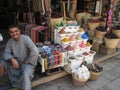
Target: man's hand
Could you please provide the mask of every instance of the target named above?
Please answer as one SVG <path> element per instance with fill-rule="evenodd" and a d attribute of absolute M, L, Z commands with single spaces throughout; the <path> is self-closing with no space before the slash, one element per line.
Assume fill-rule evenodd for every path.
<path fill-rule="evenodd" d="M 30 63 L 26 60 L 26 61 L 23 62 L 26 64 Z"/>
<path fill-rule="evenodd" d="M 14 58 L 13 58 L 9 61 L 11 61 L 13 68 L 18 69 L 19 68 L 19 64 L 17 60 Z"/>

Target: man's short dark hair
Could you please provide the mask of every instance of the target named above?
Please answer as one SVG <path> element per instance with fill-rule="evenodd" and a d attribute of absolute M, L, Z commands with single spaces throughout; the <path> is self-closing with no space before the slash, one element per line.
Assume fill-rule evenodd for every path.
<path fill-rule="evenodd" d="M 20 29 L 19 25 L 10 25 L 8 28 L 9 31 L 11 27 L 12 28 L 16 28 L 15 27 L 19 29 L 20 31 Z"/>

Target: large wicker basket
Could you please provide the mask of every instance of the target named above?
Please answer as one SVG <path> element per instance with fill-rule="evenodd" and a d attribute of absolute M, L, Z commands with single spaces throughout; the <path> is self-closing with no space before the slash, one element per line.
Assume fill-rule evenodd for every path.
<path fill-rule="evenodd" d="M 97 16 L 91 16 L 91 19 L 96 20 L 100 19 L 101 18 L 103 17 L 99 15 Z"/>
<path fill-rule="evenodd" d="M 91 77 L 90 75 L 90 80 L 94 80 L 98 79 L 98 78 L 101 74 L 101 72 L 96 72 L 90 71 Z"/>
<path fill-rule="evenodd" d="M 116 48 L 119 42 L 119 38 L 115 39 L 109 39 L 105 37 L 104 38 L 106 48 Z"/>
<path fill-rule="evenodd" d="M 86 82 L 87 82 L 89 78 L 87 79 L 79 79 L 74 75 L 72 73 L 72 80 L 74 85 L 77 86 L 84 86 Z"/>
<path fill-rule="evenodd" d="M 94 23 L 88 22 L 88 26 L 90 30 L 95 30 L 99 25 L 100 27 L 100 22 Z"/>
<path fill-rule="evenodd" d="M 106 33 L 107 32 L 103 32 L 101 31 L 95 30 L 95 37 L 102 39 L 103 39 L 103 38 Z"/>
<path fill-rule="evenodd" d="M 112 30 L 112 32 L 120 38 L 120 30 Z"/>
<path fill-rule="evenodd" d="M 86 12 L 79 12 L 81 13 L 76 13 L 76 20 L 79 21 L 80 21 L 82 17 L 86 15 Z"/>

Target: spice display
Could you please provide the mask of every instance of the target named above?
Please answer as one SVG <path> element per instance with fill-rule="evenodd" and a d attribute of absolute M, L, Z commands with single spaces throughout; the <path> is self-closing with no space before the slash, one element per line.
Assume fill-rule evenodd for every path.
<path fill-rule="evenodd" d="M 77 35 L 76 38 L 76 40 L 82 40 L 82 39 L 81 35 Z"/>
<path fill-rule="evenodd" d="M 63 29 L 62 29 L 57 33 L 62 34 L 66 34 L 65 30 Z"/>
<path fill-rule="evenodd" d="M 75 35 L 71 35 L 69 38 L 70 41 L 75 41 L 76 39 L 75 40 Z"/>
<path fill-rule="evenodd" d="M 65 49 L 65 50 L 70 51 L 74 50 L 74 48 L 70 45 L 68 45 Z"/>
<path fill-rule="evenodd" d="M 89 55 L 89 53 L 87 52 L 85 52 L 81 55 Z"/>
<path fill-rule="evenodd" d="M 67 38 L 65 38 L 60 41 L 64 42 L 69 42 L 69 39 Z"/>
<path fill-rule="evenodd" d="M 92 54 L 96 54 L 96 52 L 95 51 L 91 51 L 88 53 Z"/>
<path fill-rule="evenodd" d="M 85 29 L 81 28 L 77 31 L 80 32 L 84 32 L 84 30 Z"/>
<path fill-rule="evenodd" d="M 82 41 L 83 42 L 79 45 L 81 48 L 85 48 L 86 46 L 84 42 Z"/>
<path fill-rule="evenodd" d="M 70 62 L 76 61 L 76 57 L 72 56 L 70 56 L 69 59 Z"/>
<path fill-rule="evenodd" d="M 90 46 L 92 45 L 88 42 L 87 41 L 86 46 Z"/>
<path fill-rule="evenodd" d="M 80 49 L 80 48 L 78 44 L 74 44 L 73 48 L 74 48 L 75 51 Z"/>

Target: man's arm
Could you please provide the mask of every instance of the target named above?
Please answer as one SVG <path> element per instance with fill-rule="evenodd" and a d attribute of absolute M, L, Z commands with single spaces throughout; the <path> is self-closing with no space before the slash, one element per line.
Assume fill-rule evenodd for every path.
<path fill-rule="evenodd" d="M 11 59 L 15 57 L 13 56 L 12 53 L 11 43 L 10 42 L 12 41 L 8 41 L 8 43 L 7 43 L 3 54 L 3 58 L 6 60 L 10 60 Z"/>
<path fill-rule="evenodd" d="M 25 42 L 27 46 L 27 48 L 28 48 L 30 52 L 29 51 L 29 55 L 25 61 L 26 65 L 28 63 L 35 65 L 37 64 L 38 55 L 39 55 L 37 47 L 35 45 L 29 37 L 27 36 L 25 40 L 27 40 Z"/>
<path fill-rule="evenodd" d="M 8 41 L 8 44 L 7 42 L 5 50 L 3 54 L 4 60 L 9 61 L 10 61 L 14 69 L 15 68 L 19 68 L 19 65 L 17 61 L 12 54 L 12 50 L 10 41 Z"/>

